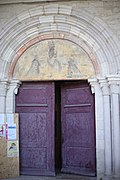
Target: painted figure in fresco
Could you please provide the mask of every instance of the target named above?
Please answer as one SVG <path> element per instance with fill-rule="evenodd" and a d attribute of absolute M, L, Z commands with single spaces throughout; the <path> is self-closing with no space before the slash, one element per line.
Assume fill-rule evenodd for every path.
<path fill-rule="evenodd" d="M 32 61 L 31 67 L 30 68 L 27 73 L 27 75 L 33 75 L 34 76 L 39 75 L 40 71 L 39 68 L 40 64 L 38 60 L 37 61 L 37 57 L 35 57 Z"/>
<path fill-rule="evenodd" d="M 55 46 L 53 41 L 48 41 L 48 48 L 49 46 L 48 52 L 48 56 L 50 60 L 54 55 L 55 47 Z"/>
<path fill-rule="evenodd" d="M 55 69 L 57 72 L 60 72 L 62 68 L 60 63 L 57 58 L 57 51 L 55 49 L 55 45 L 53 41 L 49 41 L 48 44 L 48 55 L 47 62 L 51 70 L 51 75 L 52 77 L 52 73 Z"/>
<path fill-rule="evenodd" d="M 76 77 L 80 77 L 81 75 L 81 73 L 78 67 L 77 66 L 75 61 L 73 55 L 69 58 L 68 63 L 68 75 L 66 75 L 70 78 L 74 76 Z"/>

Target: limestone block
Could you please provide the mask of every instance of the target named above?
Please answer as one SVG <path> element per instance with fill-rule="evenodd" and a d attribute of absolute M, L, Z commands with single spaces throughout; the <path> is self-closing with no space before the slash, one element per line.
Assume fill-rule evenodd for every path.
<path fill-rule="evenodd" d="M 71 15 L 72 9 L 72 7 L 70 6 L 65 5 L 61 5 L 59 8 L 59 14 L 64 14 Z"/>
<path fill-rule="evenodd" d="M 57 25 L 56 23 L 52 23 L 51 22 L 50 27 L 52 31 L 57 31 L 58 30 Z"/>
<path fill-rule="evenodd" d="M 89 8 L 90 3 L 88 2 L 90 1 L 81 1 L 78 3 L 76 3 L 76 8 L 78 9 Z"/>
<path fill-rule="evenodd" d="M 23 27 L 25 29 L 27 28 L 27 29 L 32 27 L 36 27 L 40 22 L 39 21 L 39 17 L 32 17 L 29 19 L 25 20 L 21 23 L 19 24 L 20 30 L 22 29 L 23 31 Z M 25 31 L 25 30 L 24 30 L 24 31 Z"/>
<path fill-rule="evenodd" d="M 91 22 L 93 20 L 93 16 L 91 14 L 85 13 L 87 12 L 80 9 L 81 10 L 77 11 L 73 9 L 71 15 L 71 16 L 75 17 L 74 16 L 81 20 L 81 19 L 86 21 Z"/>
<path fill-rule="evenodd" d="M 43 16 L 39 17 L 39 20 L 41 24 L 44 23 L 48 23 L 52 22 L 50 23 L 54 22 L 54 16 L 52 15 L 48 15 L 50 16 Z"/>
<path fill-rule="evenodd" d="M 30 29 L 25 32 L 26 33 L 28 37 L 32 37 L 34 35 L 38 35 L 38 28 L 36 27 L 34 27 Z"/>
<path fill-rule="evenodd" d="M 80 32 L 80 29 L 74 26 L 72 26 L 70 32 L 71 33 L 77 36 L 79 36 Z"/>
<path fill-rule="evenodd" d="M 39 16 L 44 14 L 44 11 L 43 6 L 40 6 L 35 8 L 29 9 L 29 12 L 31 17 L 35 16 Z"/>
<path fill-rule="evenodd" d="M 105 54 L 106 53 L 102 53 L 104 52 L 104 48 L 102 49 L 100 45 L 100 49 L 97 50 L 97 55 L 99 59 L 100 57 L 101 63 L 103 63 L 107 61 L 106 57 L 107 58 Z"/>
<path fill-rule="evenodd" d="M 17 17 L 19 21 L 20 22 L 21 22 L 26 19 L 29 18 L 30 18 L 30 14 L 27 10 L 27 12 L 25 12 L 22 14 L 17 15 Z"/>
<path fill-rule="evenodd" d="M 99 27 L 99 31 L 101 32 L 104 31 L 105 25 L 107 28 L 107 25 L 103 22 L 105 21 L 103 21 L 99 18 L 98 17 L 94 17 L 94 22 L 93 20 L 92 25 L 95 26 L 95 25 Z"/>
<path fill-rule="evenodd" d="M 59 6 L 58 4 L 48 4 L 50 5 L 45 5 L 44 8 L 44 12 L 46 15 L 49 14 L 58 14 Z"/>
<path fill-rule="evenodd" d="M 75 24 L 78 28 L 80 24 L 77 20 L 76 18 L 75 20 L 75 18 L 71 16 L 72 17 L 67 17 L 66 15 L 66 20 L 65 20 L 67 24 L 68 21 L 71 25 L 75 26 Z"/>
<path fill-rule="evenodd" d="M 16 41 L 18 42 L 19 48 L 22 44 L 23 46 L 24 41 L 26 41 L 30 38 L 27 37 L 25 32 L 16 37 Z"/>
<path fill-rule="evenodd" d="M 3 56 L 3 59 L 7 60 L 8 62 L 9 60 L 13 53 L 14 54 L 15 53 L 13 49 L 12 48 L 8 46 Z"/>
<path fill-rule="evenodd" d="M 48 24 L 40 24 L 38 28 L 38 32 L 40 33 L 47 32 L 51 30 L 51 23 L 46 23 Z"/>
<path fill-rule="evenodd" d="M 96 41 L 95 41 L 93 37 L 89 36 L 89 39 L 87 41 L 91 48 L 93 48 Z"/>
<path fill-rule="evenodd" d="M 115 57 L 116 55 L 117 57 L 120 53 L 120 48 L 119 50 L 115 43 L 114 46 L 112 42 L 116 40 L 117 42 L 116 37 L 115 39 L 113 35 L 111 38 L 109 38 L 108 42 L 112 47 L 114 50 Z"/>
<path fill-rule="evenodd" d="M 0 42 L 0 55 L 2 55 L 7 46 L 8 43 L 4 37 Z M 4 43 L 3 44 L 3 42 L 4 42 Z"/>
<path fill-rule="evenodd" d="M 56 23 L 58 24 L 58 30 L 61 31 L 66 32 L 70 32 L 71 26 L 68 24 L 64 24 L 64 25 L 60 23 Z"/>
<path fill-rule="evenodd" d="M 88 41 L 89 37 L 89 35 L 84 32 L 84 33 L 80 31 L 79 37 L 83 39 L 84 41 Z"/>
<path fill-rule="evenodd" d="M 103 1 L 99 1 L 95 2 L 96 1 L 91 1 L 89 4 L 89 8 L 93 7 L 94 9 L 99 8 L 103 8 Z"/>
<path fill-rule="evenodd" d="M 103 6 L 105 9 L 109 9 L 113 7 L 113 1 L 103 1 Z"/>
<path fill-rule="evenodd" d="M 8 21 L 8 19 L 6 23 L 4 23 L 3 30 L 4 31 L 0 33 L 3 33 L 1 34 L 3 37 L 4 34 L 9 32 L 10 33 L 9 31 L 11 31 L 11 26 L 12 28 L 19 22 L 17 18 L 18 17 L 16 17 L 12 18 L 12 19 Z"/>
<path fill-rule="evenodd" d="M 67 16 L 59 15 L 55 15 L 54 17 L 54 21 L 58 23 L 62 22 L 66 22 L 67 24 Z"/>

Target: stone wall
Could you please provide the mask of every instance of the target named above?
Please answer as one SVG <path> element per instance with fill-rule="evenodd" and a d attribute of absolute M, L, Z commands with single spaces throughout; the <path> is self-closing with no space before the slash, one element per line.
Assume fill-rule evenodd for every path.
<path fill-rule="evenodd" d="M 100 75 L 104 77 L 101 79 L 96 76 L 90 83 L 95 94 L 95 103 L 96 125 L 96 148 L 97 170 L 97 176 L 106 174 L 110 176 L 112 172 L 115 176 L 119 176 L 120 162 L 118 157 L 120 157 L 119 146 L 120 139 L 119 130 L 119 116 L 116 117 L 116 111 L 119 115 L 119 102 L 114 108 L 116 98 L 118 100 L 119 96 L 119 92 L 113 92 L 110 88 L 111 82 L 118 86 L 120 77 L 113 76 L 108 78 L 107 76 L 112 73 L 115 75 L 119 72 L 120 68 L 120 52 L 118 48 L 120 44 L 120 0 L 99 0 L 89 1 L 85 0 L 73 1 L 63 1 L 55 3 L 54 8 L 53 6 L 54 2 L 50 3 L 41 2 L 36 2 L 30 3 L 31 0 L 26 0 L 28 3 L 17 3 L 18 1 L 8 4 L 6 0 L 6 3 L 0 5 L 0 37 L 1 41 L 0 50 L 0 60 L 1 64 L 0 69 L 0 76 L 5 81 L 1 81 L 0 100 L 2 108 L 0 110 L 2 112 L 14 112 L 14 94 L 18 82 L 14 82 L 14 79 L 10 82 L 15 65 L 19 58 L 22 58 L 22 54 L 33 45 L 42 41 L 55 38 L 58 39 L 68 40 L 81 47 L 91 58 L 94 62 L 98 62 L 100 71 Z M 113 121 L 112 127 L 116 125 L 111 136 L 111 122 Z M 5 79 L 10 72 L 9 80 Z M 46 7 L 47 4 L 52 6 Z M 112 153 L 111 147 L 114 148 Z M 117 126 L 115 121 L 117 118 Z M 113 140 L 110 139 L 112 135 Z M 12 63 L 12 67 L 8 67 L 11 65 Z M 10 21 L 13 17 L 14 19 Z M 111 112 L 111 107 L 113 108 Z M 117 140 L 114 138 L 117 137 Z"/>
<path fill-rule="evenodd" d="M 89 14 L 92 14 L 96 17 L 101 18 L 111 29 L 114 33 L 119 39 L 120 41 L 120 1 L 118 0 L 91 0 L 87 1 L 85 0 L 82 0 L 78 1 L 58 1 L 58 5 L 59 4 L 71 5 L 78 10 L 84 10 L 86 11 L 91 13 Z M 29 1 L 22 1 L 25 3 L 15 3 L 13 0 L 14 4 L 10 3 L 8 5 L 6 0 L 6 4 L 2 4 L 2 2 L 1 1 L 0 8 L 0 28 L 2 28 L 7 22 L 9 20 L 16 15 L 22 13 L 22 12 L 31 8 L 37 7 L 44 4 L 43 2 L 37 3 L 34 2 L 36 1 L 31 1 L 35 3 L 26 3 Z M 49 2 L 48 4 L 50 4 Z"/>

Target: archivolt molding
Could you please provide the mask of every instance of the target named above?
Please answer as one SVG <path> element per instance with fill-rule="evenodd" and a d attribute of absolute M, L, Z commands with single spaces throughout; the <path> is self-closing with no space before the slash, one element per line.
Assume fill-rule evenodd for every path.
<path fill-rule="evenodd" d="M 119 70 L 120 54 L 120 50 L 118 46 L 119 43 L 117 39 L 114 35 L 109 29 L 105 23 L 96 17 L 93 16 L 84 11 L 78 11 L 72 7 L 63 5 L 54 4 L 52 5 L 46 5 L 31 9 L 15 17 L 4 26 L 1 33 L 1 43 L 0 48 L 1 56 L 1 61 L 0 74 L 2 78 L 8 78 L 8 70 L 11 75 L 11 69 L 10 71 L 11 63 L 14 68 L 15 58 L 21 56 L 20 49 L 22 49 L 23 53 L 26 48 L 27 50 L 26 46 L 27 42 L 39 36 L 41 40 L 52 38 L 56 36 L 60 33 L 61 34 L 59 38 L 63 38 L 63 39 L 65 33 L 69 34 L 68 38 L 79 45 L 80 41 L 85 43 L 80 43 L 84 50 L 84 44 L 89 47 L 95 56 L 94 57 L 99 65 L 100 73 L 103 76 L 109 74 L 117 74 Z M 77 41 L 73 39 L 76 35 Z M 36 42 L 34 40 L 33 44 Z M 62 36 L 63 33 L 63 37 Z"/>
<path fill-rule="evenodd" d="M 54 33 L 50 32 L 52 33 L 44 33 L 39 36 L 34 38 L 34 39 L 31 40 L 26 42 L 17 52 L 17 56 L 15 56 L 12 62 L 13 62 L 9 68 L 9 70 L 8 75 L 10 79 L 13 77 L 13 74 L 15 66 L 19 58 L 26 50 L 27 49 L 31 46 L 41 41 L 48 39 L 60 39 L 67 40 L 72 42 L 84 50 L 88 55 L 91 60 L 92 63 L 95 71 L 95 75 L 98 75 L 100 73 L 99 64 L 98 64 L 96 59 L 96 55 L 91 48 L 92 47 L 89 47 L 83 40 L 82 42 L 82 38 L 81 40 L 80 38 L 78 43 L 78 38 L 75 36 L 70 36 L 70 34 L 62 32 L 55 32 L 57 33 L 53 32 Z"/>

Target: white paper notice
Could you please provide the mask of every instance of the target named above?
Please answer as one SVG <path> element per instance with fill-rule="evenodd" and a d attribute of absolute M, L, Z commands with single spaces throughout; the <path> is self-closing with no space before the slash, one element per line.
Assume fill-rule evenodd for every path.
<path fill-rule="evenodd" d="M 5 119 L 5 115 L 4 114 L 0 114 L 0 124 L 4 124 L 5 122 L 4 121 Z"/>
<path fill-rule="evenodd" d="M 8 125 L 8 140 L 16 140 L 16 125 L 14 124 L 12 125 Z"/>
<path fill-rule="evenodd" d="M 6 114 L 6 120 L 9 126 L 12 126 L 14 123 L 14 114 Z"/>

